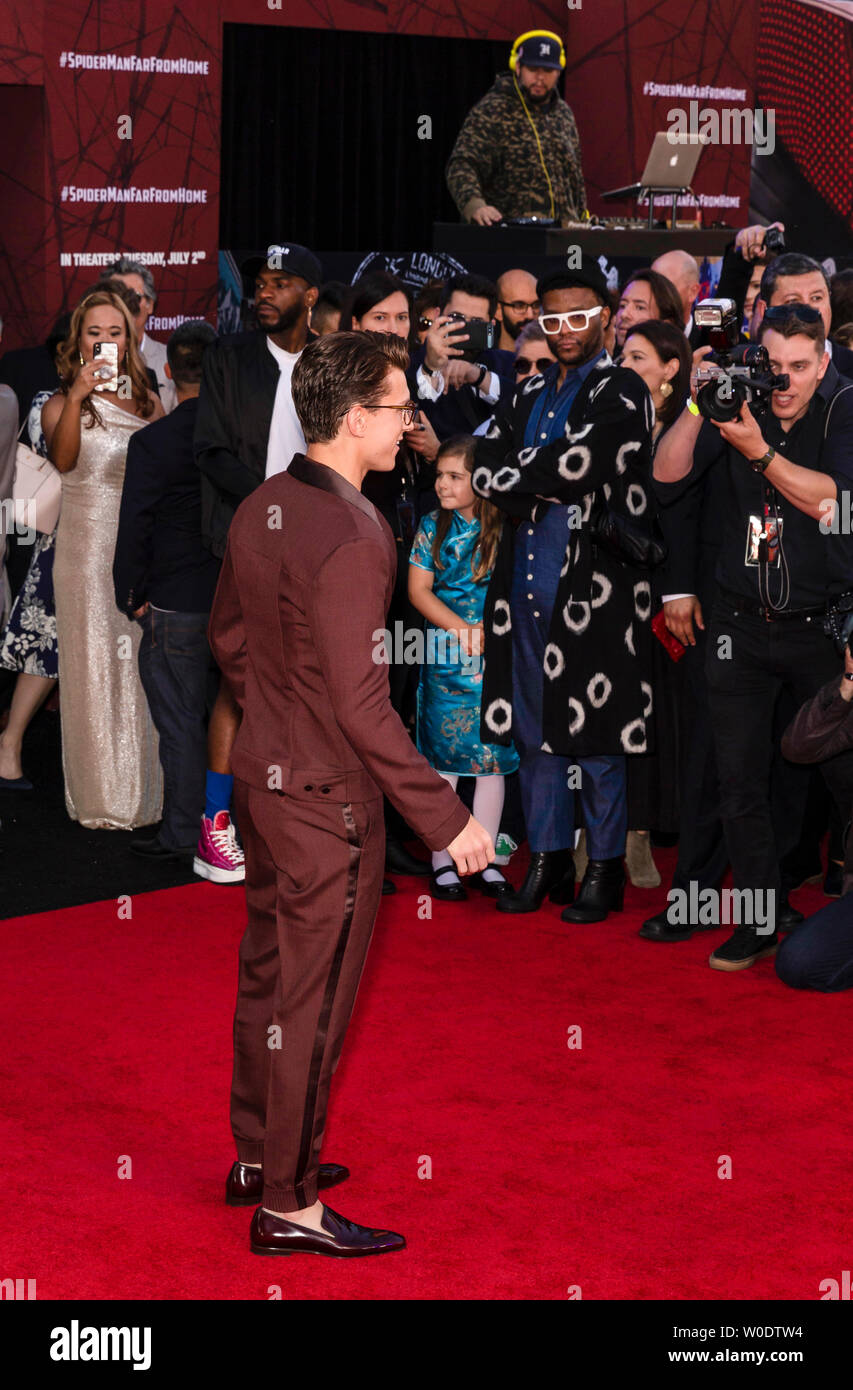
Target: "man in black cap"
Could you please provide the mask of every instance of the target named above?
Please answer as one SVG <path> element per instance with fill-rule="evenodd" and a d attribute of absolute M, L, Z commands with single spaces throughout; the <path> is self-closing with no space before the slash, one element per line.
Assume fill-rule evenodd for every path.
<path fill-rule="evenodd" d="M 447 186 L 463 220 L 484 226 L 533 214 L 563 223 L 585 219 L 587 212 L 578 130 L 572 112 L 557 90 L 561 69 L 565 67 L 565 51 L 560 37 L 549 31 L 532 31 L 521 36 L 512 47 L 508 72 L 499 73 L 490 91 L 474 106 L 465 119 L 446 167 Z"/>
<path fill-rule="evenodd" d="M 622 907 L 627 820 L 625 754 L 646 752 L 651 700 L 650 587 L 646 570 L 628 567 L 591 543 L 593 496 L 606 498 L 610 512 L 647 518 L 653 508 L 650 495 L 652 407 L 647 387 L 636 373 L 613 365 L 603 343 L 610 313 L 606 283 L 597 262 L 584 256 L 580 268 L 554 273 L 539 281 L 540 323 L 557 360 L 552 367 L 520 384 L 509 411 L 500 412 L 478 446 L 473 490 L 522 522 L 516 531 L 505 525 L 484 615 L 488 659 L 484 675 L 482 737 L 500 743 L 514 741 L 521 758 L 519 778 L 531 856 L 529 872 L 520 890 L 496 902 L 501 912 L 537 911 L 549 891 L 552 901 L 571 905 L 574 892 L 573 833 L 576 822 L 573 789 L 579 790 L 586 825 L 589 865 L 575 905 L 564 908 L 563 921 L 596 922 Z"/>
<path fill-rule="evenodd" d="M 323 277 L 320 263 L 310 250 L 297 244 L 280 243 L 269 247 L 266 255 L 251 258 L 241 266 L 244 277 L 254 284 L 255 315 L 259 330 L 224 337 L 206 354 L 194 441 L 197 463 L 203 476 L 202 521 L 204 539 L 217 556 L 224 555 L 228 527 L 238 504 L 268 476 L 286 469 L 295 452 L 304 452 L 305 441 L 293 406 L 290 389 L 292 370 L 307 342 L 316 335 L 308 328 L 309 312 L 316 302 Z"/>
<path fill-rule="evenodd" d="M 242 265 L 243 276 L 253 284 L 256 320 L 259 330 L 219 338 L 205 355 L 194 437 L 195 458 L 201 474 L 202 539 L 217 557 L 223 557 L 230 523 L 239 504 L 269 476 L 287 469 L 294 455 L 305 451 L 306 443 L 292 402 L 291 373 L 308 341 L 318 336 L 309 329 L 309 317 L 323 279 L 320 263 L 309 249 L 291 242 L 269 245 L 266 256 L 253 257 Z M 198 875 L 216 883 L 234 883 L 245 878 L 244 858 L 229 814 L 233 782 L 229 760 L 241 717 L 227 683 L 223 681 L 210 719 L 205 804 L 194 869 Z"/>

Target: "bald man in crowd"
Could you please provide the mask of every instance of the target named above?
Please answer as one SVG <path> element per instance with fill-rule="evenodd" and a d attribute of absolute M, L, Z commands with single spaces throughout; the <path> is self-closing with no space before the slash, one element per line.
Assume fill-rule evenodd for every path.
<path fill-rule="evenodd" d="M 495 317 L 500 325 L 499 349 L 514 352 L 517 338 L 524 327 L 538 316 L 541 307 L 538 298 L 535 277 L 524 269 L 511 269 L 504 272 L 497 281 L 498 300 Z"/>
<path fill-rule="evenodd" d="M 699 268 L 695 259 L 688 253 L 682 250 L 674 249 L 663 254 L 654 261 L 651 268 L 671 281 L 676 288 L 682 303 L 684 314 L 684 331 L 691 347 L 699 347 L 698 336 L 694 326 L 692 310 L 700 287 L 700 279 Z"/>

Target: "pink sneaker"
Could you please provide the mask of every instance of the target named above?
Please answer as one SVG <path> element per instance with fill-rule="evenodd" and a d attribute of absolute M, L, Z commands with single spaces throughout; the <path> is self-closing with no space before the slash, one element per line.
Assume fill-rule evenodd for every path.
<path fill-rule="evenodd" d="M 194 873 L 215 883 L 233 883 L 245 881 L 245 864 L 243 851 L 236 840 L 235 828 L 226 809 L 217 812 L 213 820 L 203 815 L 197 853 L 193 862 Z"/>

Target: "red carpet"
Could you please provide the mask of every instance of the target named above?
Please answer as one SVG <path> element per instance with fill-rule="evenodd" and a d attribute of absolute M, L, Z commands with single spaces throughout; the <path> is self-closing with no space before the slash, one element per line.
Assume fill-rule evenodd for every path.
<path fill-rule="evenodd" d="M 37 1279 L 38 1299 L 264 1299 L 276 1284 L 285 1299 L 562 1299 L 578 1284 L 584 1299 L 818 1299 L 818 1284 L 848 1268 L 853 1197 L 849 1166 L 850 997 L 802 994 L 780 984 L 769 961 L 734 976 L 710 970 L 705 961 L 724 928 L 666 948 L 636 937 L 641 917 L 662 904 L 665 890 L 629 892 L 626 915 L 600 926 L 567 927 L 550 904 L 534 917 L 504 917 L 477 895 L 466 907 L 434 903 L 432 921 L 418 919 L 416 879 L 383 904 L 342 1062 L 333 1085 L 324 1157 L 349 1164 L 353 1178 L 329 1194 L 331 1205 L 353 1219 L 403 1231 L 410 1245 L 399 1255 L 347 1262 L 316 1258 L 262 1259 L 247 1250 L 251 1209 L 226 1208 L 221 1191 L 233 1154 L 228 1121 L 231 1023 L 244 904 L 241 891 L 201 883 L 134 898 L 129 922 L 111 901 L 6 922 L 3 934 L 4 977 L 9 984 L 2 1065 L 5 1117 L 2 1238 L 4 1274 Z M 793 897 L 807 911 L 825 901 L 812 889 Z M 568 1050 L 568 1029 L 582 1027 L 582 1050 Z M 732 1179 L 717 1177 L 722 1155 L 731 1156 Z M 132 1178 L 117 1178 L 123 1154 L 132 1160 Z M 417 1177 L 426 1154 L 433 1177 Z"/>

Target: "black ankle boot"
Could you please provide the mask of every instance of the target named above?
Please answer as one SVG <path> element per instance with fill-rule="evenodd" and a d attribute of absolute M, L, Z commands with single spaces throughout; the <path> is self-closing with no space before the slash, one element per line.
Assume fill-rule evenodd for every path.
<path fill-rule="evenodd" d="M 570 849 L 556 851 L 531 853 L 529 868 L 523 884 L 517 892 L 502 895 L 495 903 L 499 911 L 510 913 L 529 913 L 539 909 L 546 894 L 550 892 L 553 901 L 571 902 L 574 890 L 574 863 Z"/>
<path fill-rule="evenodd" d="M 566 908 L 561 915 L 561 920 L 579 923 L 590 923 L 605 920 L 610 911 L 621 911 L 623 906 L 625 879 L 623 859 L 619 857 L 603 860 L 590 859 L 574 905 Z"/>

